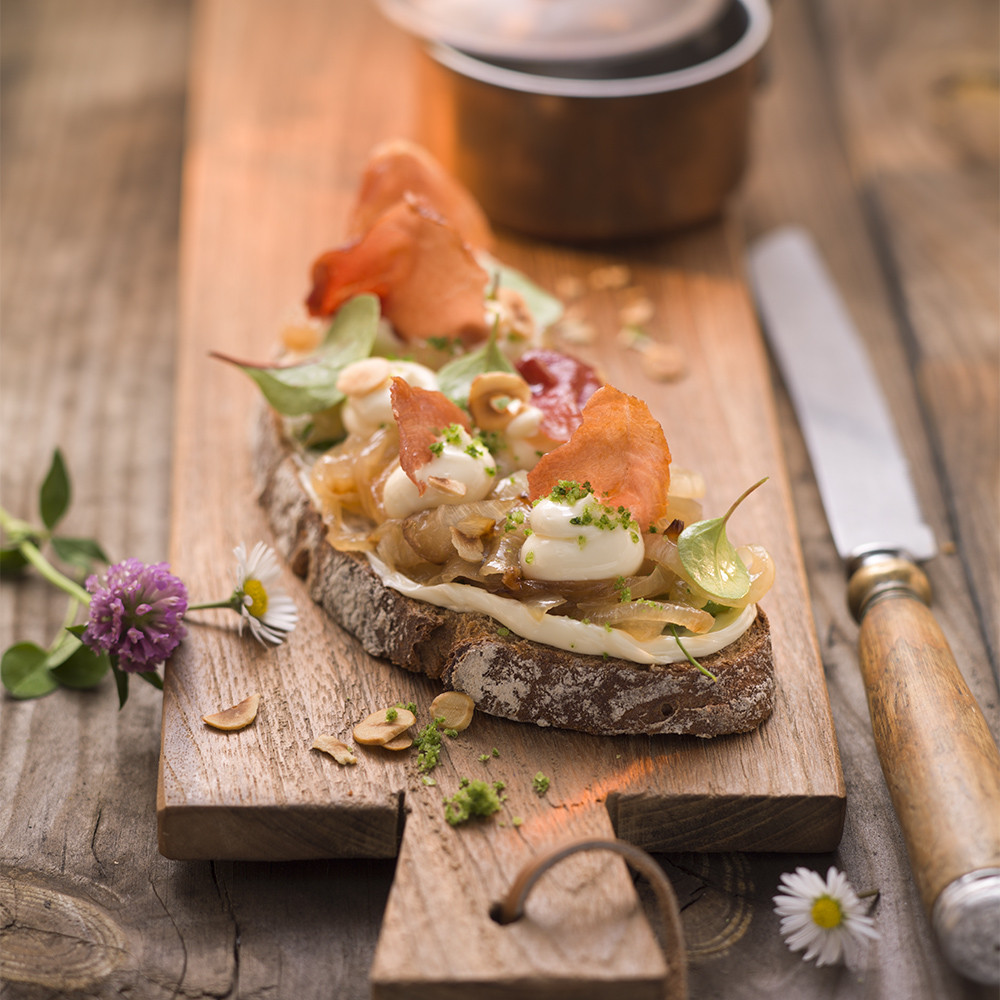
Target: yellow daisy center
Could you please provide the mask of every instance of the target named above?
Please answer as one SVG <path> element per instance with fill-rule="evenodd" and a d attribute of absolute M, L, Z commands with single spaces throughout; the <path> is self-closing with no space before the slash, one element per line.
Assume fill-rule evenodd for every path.
<path fill-rule="evenodd" d="M 831 929 L 841 925 L 843 918 L 841 907 L 836 900 L 828 896 L 822 896 L 815 901 L 811 910 L 811 917 L 815 924 L 825 929 Z"/>
<path fill-rule="evenodd" d="M 243 586 L 243 593 L 250 598 L 250 603 L 246 606 L 249 613 L 259 619 L 267 612 L 268 604 L 268 596 L 264 586 L 258 579 L 247 579 Z"/>

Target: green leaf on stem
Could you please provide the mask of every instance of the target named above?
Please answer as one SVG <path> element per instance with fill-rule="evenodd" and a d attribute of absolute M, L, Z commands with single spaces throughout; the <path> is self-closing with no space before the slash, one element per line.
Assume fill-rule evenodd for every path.
<path fill-rule="evenodd" d="M 115 681 L 119 700 L 119 711 L 123 708 L 128 698 L 129 690 L 129 674 L 119 668 L 113 656 L 110 656 L 109 660 Z"/>
<path fill-rule="evenodd" d="M 61 451 L 57 448 L 54 452 L 50 466 L 39 491 L 39 507 L 42 520 L 46 528 L 51 531 L 67 512 L 71 497 L 71 488 L 68 472 Z"/>
<path fill-rule="evenodd" d="M 109 564 L 110 560 L 96 540 L 87 538 L 52 537 L 51 543 L 55 552 L 59 559 L 86 572 L 93 571 L 95 563 Z"/>
<path fill-rule="evenodd" d="M 32 642 L 20 642 L 8 648 L 0 660 L 0 677 L 4 686 L 14 698 L 25 699 L 41 697 L 53 691 L 58 685 L 48 666 L 48 652 Z"/>
<path fill-rule="evenodd" d="M 339 309 L 315 358 L 298 364 L 286 365 L 264 365 L 241 361 L 214 351 L 213 357 L 235 365 L 257 383 L 268 403 L 278 412 L 287 416 L 299 416 L 324 410 L 341 402 L 346 397 L 335 387 L 339 374 L 348 364 L 370 356 L 378 329 L 380 306 L 378 298 L 370 294 L 361 294 L 351 299 Z"/>
<path fill-rule="evenodd" d="M 98 655 L 82 644 L 78 644 L 62 660 L 59 664 L 51 666 L 51 673 L 61 685 L 76 689 L 87 689 L 95 687 L 106 675 L 110 667 L 110 658 L 106 653 Z"/>
<path fill-rule="evenodd" d="M 496 344 L 495 330 L 483 346 L 444 365 L 438 372 L 438 385 L 441 392 L 458 405 L 467 409 L 471 384 L 478 375 L 496 371 L 511 372 L 515 369 Z"/>
<path fill-rule="evenodd" d="M 0 576 L 12 576 L 19 573 L 29 564 L 18 548 L 14 547 L 5 547 L 0 550 Z"/>
<path fill-rule="evenodd" d="M 726 600 L 738 600 L 749 592 L 751 582 L 748 570 L 726 534 L 726 524 L 737 507 L 747 496 L 765 482 L 766 478 L 760 480 L 744 492 L 722 517 L 709 519 L 693 523 L 682 531 L 677 541 L 678 555 L 685 569 L 695 584 L 711 597 Z"/>
<path fill-rule="evenodd" d="M 163 689 L 163 680 L 161 676 L 156 670 L 151 671 L 145 671 L 139 672 L 135 675 L 161 692 Z"/>

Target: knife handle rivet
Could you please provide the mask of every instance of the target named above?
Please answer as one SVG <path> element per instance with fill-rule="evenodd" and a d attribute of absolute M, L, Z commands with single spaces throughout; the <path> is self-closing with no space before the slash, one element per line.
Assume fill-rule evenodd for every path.
<path fill-rule="evenodd" d="M 865 559 L 851 575 L 848 586 L 848 605 L 856 621 L 860 622 L 866 612 L 876 600 L 895 594 L 904 593 L 914 597 L 929 606 L 931 601 L 931 589 L 929 581 L 921 569 L 910 560 L 893 554 L 880 554 Z"/>

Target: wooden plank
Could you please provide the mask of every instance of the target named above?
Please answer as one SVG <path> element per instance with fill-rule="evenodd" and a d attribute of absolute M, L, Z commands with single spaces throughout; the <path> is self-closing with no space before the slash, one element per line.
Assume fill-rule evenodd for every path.
<path fill-rule="evenodd" d="M 739 530 L 767 545 L 783 568 L 770 603 L 781 697 L 774 717 L 760 733 L 712 742 L 668 741 L 654 748 L 677 758 L 658 778 L 606 775 L 618 795 L 617 813 L 625 818 L 633 798 L 650 803 L 693 795 L 721 802 L 756 796 L 837 801 L 842 795 L 777 439 L 762 349 L 724 230 L 712 227 L 657 248 L 597 256 L 505 239 L 498 253 L 551 288 L 566 273 L 582 278 L 603 261 L 630 265 L 664 318 L 652 334 L 676 340 L 690 373 L 668 390 L 636 373 L 635 359 L 617 347 L 613 293 L 594 298 L 592 317 L 604 333 L 588 352 L 617 384 L 647 397 L 668 431 L 678 464 L 701 469 L 710 485 L 708 507 L 719 508 L 762 474 L 772 476 L 770 501 L 748 507 Z M 182 333 L 176 447 L 174 561 L 207 593 L 226 591 L 228 545 L 264 533 L 260 512 L 251 501 L 244 427 L 254 414 L 253 393 L 241 376 L 204 360 L 207 349 L 264 356 L 274 335 L 262 318 L 278 315 L 273 299 L 294 257 L 300 273 L 283 287 L 289 298 L 300 293 L 309 256 L 302 246 L 324 246 L 330 225 L 289 251 L 305 223 L 278 206 L 309 203 L 302 190 L 351 186 L 341 176 L 335 185 L 294 167 L 294 143 L 282 148 L 278 170 L 273 137 L 260 106 L 282 121 L 277 87 L 266 87 L 266 99 L 237 84 L 247 51 L 272 52 L 276 29 L 301 46 L 322 15 L 309 5 L 284 11 L 278 30 L 262 8 L 251 18 L 245 5 L 233 26 L 226 5 L 206 8 L 217 19 L 202 32 L 194 79 L 198 97 L 186 198 Z M 197 629 L 171 666 L 165 703 L 164 772 L 161 795 L 165 850 L 186 856 L 173 823 L 177 809 L 275 807 L 279 814 L 328 802 L 348 815 L 368 810 L 395 817 L 404 771 L 391 765 L 373 786 L 345 797 L 342 775 L 301 762 L 316 725 L 345 724 L 362 709 L 400 699 L 428 700 L 420 682 L 374 666 L 310 609 L 293 642 L 272 656 L 247 654 L 224 630 Z M 221 739 L 200 724 L 201 713 L 237 701 L 255 688 L 265 697 L 259 726 Z M 815 832 L 793 845 L 782 838 L 802 833 L 783 819 L 771 829 L 743 828 L 741 846 L 827 846 L 836 841 L 837 818 L 823 805 Z M 310 127 L 299 119 L 303 158 L 323 160 L 322 147 L 337 147 L 338 123 L 324 107 Z M 608 742 L 559 733 L 565 759 L 584 751 L 599 760 Z M 360 15 L 330 14 L 344 39 L 367 23 Z M 215 847 L 263 856 L 275 849 L 268 834 L 259 847 L 244 837 L 236 847 Z M 297 80 L 285 96 L 289 109 L 308 105 Z M 644 739 L 617 747 L 640 762 L 648 753 Z M 782 739 L 793 728 L 816 736 L 816 747 Z M 340 829 L 330 834 L 346 853 L 371 850 L 343 839 Z M 685 824 L 674 845 L 695 846 L 685 838 L 706 836 Z M 243 789 L 229 779 L 233 766 L 252 776 Z M 596 767 L 572 780 L 582 788 L 603 773 Z M 391 48 L 371 48 L 369 60 L 396 58 Z M 351 68 L 332 58 L 327 73 L 344 74 Z M 698 847 L 734 846 L 731 834 Z M 388 75 L 376 77 L 383 92 L 399 85 Z M 339 77 L 332 75 L 315 86 L 334 92 Z M 531 731 L 531 740 L 552 740 L 552 734 Z M 373 122 L 371 143 L 384 136 Z M 386 844 L 397 834 L 389 822 Z"/>
<path fill-rule="evenodd" d="M 770 601 L 779 694 L 775 715 L 759 732 L 721 739 L 605 740 L 482 718 L 450 748 L 434 789 L 423 787 L 410 759 L 367 753 L 356 768 L 343 769 L 308 748 L 318 730 L 349 737 L 352 722 L 378 706 L 411 700 L 426 708 L 434 685 L 370 659 L 311 606 L 290 572 L 284 580 L 304 615 L 292 641 L 272 653 L 236 642 L 222 614 L 206 614 L 167 668 L 158 808 L 161 850 L 170 857 L 261 858 L 391 856 L 404 841 L 372 982 L 433 990 L 445 984 L 517 980 L 528 992 L 568 981 L 599 992 L 610 979 L 649 991 L 662 975 L 662 961 L 621 866 L 604 862 L 585 878 L 588 893 L 616 914 L 598 963 L 585 935 L 552 948 L 543 930 L 502 932 L 488 920 L 489 902 L 535 847 L 573 831 L 618 833 L 655 849 L 831 849 L 840 837 L 844 792 L 767 381 L 765 358 L 727 231 L 717 225 L 660 245 L 599 255 L 503 239 L 498 254 L 551 288 L 567 273 L 584 279 L 600 263 L 627 263 L 658 309 L 652 334 L 679 347 L 689 373 L 669 388 L 647 380 L 615 342 L 617 304 L 609 291 L 588 303 L 602 336 L 590 351 L 612 381 L 648 399 L 667 429 L 678 464 L 701 469 L 710 486 L 708 506 L 722 510 L 748 483 L 768 474 L 768 500 L 741 511 L 739 532 L 769 547 L 782 569 Z M 393 99 L 406 89 L 409 47 L 362 6 L 300 3 L 281 6 L 215 1 L 199 7 L 193 74 L 193 109 L 185 189 L 171 558 L 197 600 L 226 595 L 231 585 L 229 549 L 268 534 L 251 492 L 249 431 L 255 395 L 243 377 L 206 359 L 209 348 L 245 356 L 266 356 L 284 304 L 301 296 L 311 255 L 335 241 L 364 156 L 377 139 L 408 132 L 410 117 Z M 485 769 L 478 756 L 494 747 L 501 756 L 487 771 L 508 784 L 507 816 L 467 836 L 444 826 L 440 797 Z M 200 717 L 257 691 L 264 700 L 254 726 L 223 735 L 202 725 Z M 416 918 L 441 940 L 433 964 L 411 928 Z M 529 777 L 541 769 L 553 782 L 543 803 L 532 794 Z M 366 94 L 366 114 L 329 96 L 350 91 Z M 283 76 L 285 53 L 295 52 L 299 73 Z M 556 913 L 558 892 L 541 896 Z"/>

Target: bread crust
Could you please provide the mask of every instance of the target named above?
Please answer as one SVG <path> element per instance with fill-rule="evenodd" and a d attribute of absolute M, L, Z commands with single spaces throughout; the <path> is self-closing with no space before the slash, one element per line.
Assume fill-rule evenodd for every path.
<path fill-rule="evenodd" d="M 483 712 L 511 720 L 604 735 L 641 734 L 682 734 L 706 737 L 753 730 L 773 711 L 775 688 L 769 625 L 761 609 L 750 629 L 727 648 L 699 660 L 717 678 L 714 682 L 687 662 L 645 666 L 624 659 L 575 654 L 509 634 L 485 614 L 452 612 L 411 598 L 385 586 L 360 554 L 338 552 L 326 541 L 323 521 L 301 483 L 299 459 L 276 414 L 264 407 L 259 423 L 253 463 L 259 497 L 274 532 L 276 546 L 307 585 L 311 598 L 370 654 L 469 694 Z"/>

